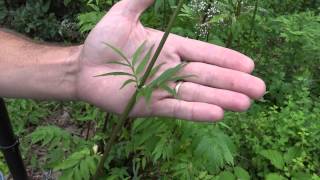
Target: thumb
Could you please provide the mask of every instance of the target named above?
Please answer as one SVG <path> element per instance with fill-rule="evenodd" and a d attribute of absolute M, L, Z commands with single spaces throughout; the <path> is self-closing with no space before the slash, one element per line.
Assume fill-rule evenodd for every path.
<path fill-rule="evenodd" d="M 126 14 L 129 16 L 139 17 L 146 9 L 154 3 L 154 0 L 123 0 L 119 2 L 116 9 L 118 10 L 125 11 L 126 11 L 125 15 Z"/>

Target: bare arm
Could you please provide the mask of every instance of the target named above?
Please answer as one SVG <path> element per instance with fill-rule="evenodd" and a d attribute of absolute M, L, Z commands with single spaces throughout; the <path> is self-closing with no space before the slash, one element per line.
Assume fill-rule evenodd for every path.
<path fill-rule="evenodd" d="M 63 47 L 35 43 L 28 39 L 14 34 L 3 29 L 0 29 L 0 97 L 15 97 L 22 98 L 45 99 L 49 99 L 70 100 L 76 98 L 76 74 L 78 70 L 78 58 L 81 50 L 81 46 Z"/>

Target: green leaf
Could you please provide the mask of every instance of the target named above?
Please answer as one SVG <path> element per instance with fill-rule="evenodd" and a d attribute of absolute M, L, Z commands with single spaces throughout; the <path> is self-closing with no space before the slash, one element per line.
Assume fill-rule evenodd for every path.
<path fill-rule="evenodd" d="M 173 96 L 176 97 L 177 95 L 176 91 L 168 86 L 167 84 L 162 84 L 161 83 L 160 88 L 166 91 Z"/>
<path fill-rule="evenodd" d="M 89 168 L 87 162 L 88 161 L 82 160 L 80 164 L 79 173 L 80 173 L 82 178 L 85 179 L 90 179 L 90 173 Z"/>
<path fill-rule="evenodd" d="M 83 158 L 84 158 L 90 154 L 90 151 L 88 149 L 84 149 L 78 152 L 76 152 L 69 156 L 66 160 L 62 162 L 54 168 L 55 171 L 59 170 L 63 170 L 67 169 L 72 168 L 77 165 L 79 165 L 79 164 Z"/>
<path fill-rule="evenodd" d="M 236 178 L 232 173 L 228 171 L 223 171 L 225 172 L 220 173 L 219 178 L 219 180 L 236 180 Z"/>
<path fill-rule="evenodd" d="M 126 86 L 131 83 L 136 83 L 136 80 L 131 79 L 127 79 L 129 80 L 126 80 L 123 84 L 120 89 L 122 89 Z"/>
<path fill-rule="evenodd" d="M 131 67 L 130 64 L 126 64 L 121 62 L 115 61 L 111 61 L 113 62 L 107 62 L 107 64 L 115 64 L 124 66 Z"/>
<path fill-rule="evenodd" d="M 82 180 L 83 178 L 82 179 L 83 175 L 82 177 L 82 172 L 80 168 L 80 166 L 78 166 L 73 169 L 74 173 L 74 180 Z"/>
<path fill-rule="evenodd" d="M 264 179 L 269 180 L 285 180 L 285 178 L 279 174 L 275 173 L 271 173 L 265 176 L 267 177 Z"/>
<path fill-rule="evenodd" d="M 238 180 L 250 180 L 250 176 L 248 172 L 244 169 L 238 166 L 234 168 L 234 173 L 236 176 Z"/>
<path fill-rule="evenodd" d="M 273 150 L 264 150 L 260 152 L 261 155 L 271 161 L 271 165 L 272 163 L 276 168 L 281 169 L 283 169 L 284 165 L 284 160 L 282 154 L 280 152 Z"/>
<path fill-rule="evenodd" d="M 56 134 L 50 133 L 49 132 L 47 136 L 44 140 L 43 139 L 42 146 L 46 146 L 49 142 L 51 142 L 55 135 Z"/>
<path fill-rule="evenodd" d="M 292 160 L 300 156 L 302 152 L 302 151 L 300 148 L 296 147 L 290 147 L 284 155 L 284 161 L 289 164 L 290 162 L 291 164 Z"/>
<path fill-rule="evenodd" d="M 63 173 L 59 178 L 59 180 L 68 180 L 73 179 L 74 172 L 73 169 L 68 169 L 68 170 L 63 172 Z"/>
<path fill-rule="evenodd" d="M 128 59 L 121 50 L 115 47 L 108 43 L 104 42 L 104 44 L 108 46 L 110 48 L 120 56 L 129 64 L 130 64 L 130 61 Z"/>
<path fill-rule="evenodd" d="M 298 173 L 293 173 L 292 176 L 292 180 L 313 180 L 312 176 L 314 175 L 303 172 L 296 172 Z"/>
<path fill-rule="evenodd" d="M 95 76 L 93 77 L 111 76 L 128 76 L 135 77 L 135 76 L 129 73 L 123 72 L 110 72 L 112 73 L 107 73 Z"/>
<path fill-rule="evenodd" d="M 144 41 L 138 48 L 135 53 L 134 53 L 132 62 L 132 66 L 135 66 L 136 62 L 138 61 L 140 56 L 141 56 L 141 54 L 143 51 L 145 47 L 146 41 Z"/>
<path fill-rule="evenodd" d="M 94 157 L 88 157 L 86 160 L 89 170 L 91 174 L 94 174 L 97 168 L 97 162 L 96 162 Z"/>
<path fill-rule="evenodd" d="M 164 84 L 163 83 L 168 81 L 184 67 L 186 65 L 183 63 L 180 64 L 172 68 L 167 69 L 167 70 L 160 75 L 160 76 L 150 83 L 150 86 L 156 88 L 154 87 L 158 87 L 160 84 Z"/>
<path fill-rule="evenodd" d="M 149 77 L 153 77 L 165 63 L 162 63 L 158 65 L 153 68 L 150 73 Z"/>
<path fill-rule="evenodd" d="M 138 75 L 140 74 L 145 70 L 146 66 L 148 63 L 150 59 L 154 46 L 154 44 L 149 50 L 142 61 L 141 61 L 136 70 L 136 74 Z"/>
<path fill-rule="evenodd" d="M 142 163 L 142 169 L 145 170 L 146 164 L 146 158 L 144 156 L 142 159 L 141 165 Z"/>
<path fill-rule="evenodd" d="M 175 81 L 173 82 L 186 79 L 192 77 L 198 77 L 195 75 L 184 75 L 182 76 L 177 76 L 170 79 L 170 81 Z"/>

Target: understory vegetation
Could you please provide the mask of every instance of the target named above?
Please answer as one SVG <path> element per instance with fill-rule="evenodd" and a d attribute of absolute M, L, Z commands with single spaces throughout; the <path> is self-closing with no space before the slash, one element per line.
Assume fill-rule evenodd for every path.
<path fill-rule="evenodd" d="M 320 21 L 320 0 L 287 0 L 279 1 L 257 0 L 187 0 L 184 5 L 173 28 L 173 33 L 234 49 L 253 58 L 257 67 L 254 74 L 266 81 L 267 93 L 264 98 L 256 101 L 248 112 L 241 113 L 227 112 L 224 121 L 217 123 L 197 123 L 167 118 L 155 118 L 130 120 L 123 129 L 118 142 L 114 146 L 105 164 L 105 173 L 103 179 L 113 180 L 122 179 L 187 179 L 210 180 L 256 179 L 279 180 L 285 179 L 306 180 L 320 180 Z M 88 104 L 80 102 L 52 102 L 6 99 L 15 132 L 21 139 L 21 150 L 30 175 L 36 179 L 41 179 L 45 176 L 49 178 L 86 180 L 95 173 L 99 159 L 103 151 L 105 136 L 109 136 L 118 119 L 116 115 L 106 113 Z M 88 33 L 117 0 L 0 0 L 0 25 L 24 34 L 39 41 L 58 42 L 69 44 L 83 42 Z M 177 4 L 177 0 L 156 0 L 155 4 L 142 16 L 142 21 L 145 26 L 164 30 Z M 0 170 L 6 174 L 9 172 L 0 153 Z"/>

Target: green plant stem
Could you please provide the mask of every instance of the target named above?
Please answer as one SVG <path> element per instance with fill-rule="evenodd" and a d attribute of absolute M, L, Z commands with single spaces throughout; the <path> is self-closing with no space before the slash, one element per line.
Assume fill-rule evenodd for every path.
<path fill-rule="evenodd" d="M 256 0 L 255 2 L 255 6 L 254 11 L 251 22 L 251 25 L 250 28 L 251 26 L 250 30 L 249 37 L 250 39 L 253 32 L 255 24 L 256 14 L 257 16 L 258 4 L 259 0 Z"/>
<path fill-rule="evenodd" d="M 239 18 L 241 14 L 242 4 L 241 5 L 242 1 L 243 0 L 238 0 L 237 3 L 237 5 L 235 7 L 235 19 L 238 20 L 238 18 Z M 229 48 L 232 46 L 232 42 L 234 38 L 232 30 L 232 22 L 231 20 L 230 30 L 228 35 L 227 44 L 226 42 L 226 47 Z"/>
<path fill-rule="evenodd" d="M 169 35 L 174 23 L 179 12 L 182 7 L 183 3 L 184 0 L 180 0 L 176 10 L 175 11 L 172 17 L 164 34 L 156 51 L 146 71 L 141 79 L 140 83 L 138 87 L 138 89 L 142 88 L 144 85 L 149 76 L 152 69 L 164 46 L 167 39 Z"/>
<path fill-rule="evenodd" d="M 169 35 L 175 21 L 181 8 L 182 8 L 183 2 L 185 0 L 180 0 L 176 10 L 175 11 L 162 38 L 158 47 L 150 63 L 147 68 L 147 69 L 142 78 L 135 92 L 130 99 L 124 111 L 121 115 L 119 121 L 119 122 L 113 130 L 112 130 L 110 138 L 107 144 L 106 144 L 104 153 L 100 161 L 95 174 L 92 178 L 92 180 L 96 180 L 101 176 L 104 165 L 107 159 L 113 145 L 116 140 L 118 135 L 126 121 L 136 102 L 139 91 L 145 84 L 150 74 L 152 69 L 162 50 Z"/>

